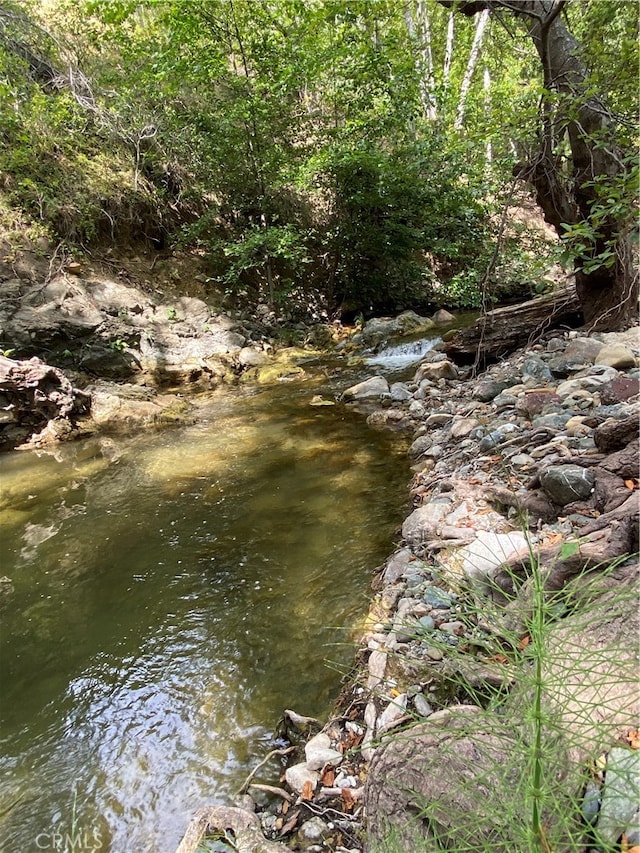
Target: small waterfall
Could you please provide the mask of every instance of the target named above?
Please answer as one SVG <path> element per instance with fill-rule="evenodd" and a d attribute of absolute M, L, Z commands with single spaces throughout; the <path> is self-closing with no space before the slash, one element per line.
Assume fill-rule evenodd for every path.
<path fill-rule="evenodd" d="M 367 358 L 367 364 L 377 365 L 392 370 L 399 370 L 410 366 L 420 361 L 435 345 L 441 341 L 441 337 L 423 338 L 387 346 L 371 357 Z"/>

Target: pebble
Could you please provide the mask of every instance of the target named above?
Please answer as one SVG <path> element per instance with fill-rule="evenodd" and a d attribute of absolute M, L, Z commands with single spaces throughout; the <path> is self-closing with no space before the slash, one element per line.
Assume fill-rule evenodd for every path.
<path fill-rule="evenodd" d="M 413 698 L 414 708 L 419 715 L 423 717 L 428 717 L 435 711 L 422 693 L 418 693 Z"/>
<path fill-rule="evenodd" d="M 434 608 L 450 609 L 454 601 L 453 596 L 449 593 L 436 587 L 427 587 L 423 593 L 423 598 L 424 602 Z"/>
<path fill-rule="evenodd" d="M 425 649 L 425 653 L 427 657 L 434 661 L 440 661 L 444 658 L 444 654 L 439 648 L 431 646 L 427 646 Z"/>

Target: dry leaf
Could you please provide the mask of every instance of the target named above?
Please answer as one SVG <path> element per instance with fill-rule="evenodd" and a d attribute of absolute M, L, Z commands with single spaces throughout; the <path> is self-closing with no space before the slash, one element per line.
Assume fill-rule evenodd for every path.
<path fill-rule="evenodd" d="M 290 807 L 290 803 L 288 800 L 284 800 L 280 808 L 281 813 L 285 816 L 288 812 Z"/>
<path fill-rule="evenodd" d="M 324 786 L 328 787 L 332 787 L 335 780 L 335 771 L 332 767 L 328 767 L 323 774 L 321 781 Z"/>
<path fill-rule="evenodd" d="M 531 641 L 531 639 L 530 635 L 525 635 L 521 640 L 518 645 L 518 650 L 521 651 L 529 645 Z"/>
<path fill-rule="evenodd" d="M 283 827 L 280 832 L 280 836 L 286 835 L 292 831 L 296 826 L 300 813 L 300 811 L 295 811 L 287 822 Z"/>
<path fill-rule="evenodd" d="M 621 853 L 640 853 L 640 845 L 633 845 L 633 843 L 628 840 L 626 833 L 622 835 L 621 846 Z"/>
<path fill-rule="evenodd" d="M 499 653 L 498 653 L 488 660 L 504 664 L 508 663 L 508 658 L 505 654 Z"/>
<path fill-rule="evenodd" d="M 309 779 L 304 783 L 301 794 L 302 801 L 311 801 L 313 798 L 313 794 L 314 788 L 312 783 Z"/>
<path fill-rule="evenodd" d="M 341 793 L 343 810 L 346 812 L 352 812 L 355 802 L 355 800 L 351 792 L 348 788 L 343 788 Z"/>
<path fill-rule="evenodd" d="M 636 729 L 630 729 L 626 735 L 626 739 L 632 749 L 640 749 L 640 730 Z"/>

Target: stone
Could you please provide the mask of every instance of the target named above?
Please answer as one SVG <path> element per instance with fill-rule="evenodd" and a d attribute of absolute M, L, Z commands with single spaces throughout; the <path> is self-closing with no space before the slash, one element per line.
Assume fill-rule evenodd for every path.
<path fill-rule="evenodd" d="M 518 453 L 509 458 L 509 463 L 518 468 L 528 467 L 535 464 L 535 460 L 529 454 L 523 453 Z"/>
<path fill-rule="evenodd" d="M 260 366 L 268 361 L 268 355 L 262 350 L 256 347 L 246 346 L 241 348 L 238 354 L 238 361 L 243 367 L 247 368 Z"/>
<path fill-rule="evenodd" d="M 452 635 L 458 635 L 464 632 L 464 623 L 458 620 L 452 620 L 454 621 L 445 622 L 441 623 L 438 627 L 439 630 Z"/>
<path fill-rule="evenodd" d="M 482 402 L 490 402 L 511 385 L 511 383 L 505 380 L 499 380 L 485 379 L 475 383 L 472 393 L 472 398 Z"/>
<path fill-rule="evenodd" d="M 435 630 L 435 621 L 432 616 L 426 615 L 421 617 L 418 621 L 418 627 L 421 632 L 430 632 Z"/>
<path fill-rule="evenodd" d="M 479 421 L 474 418 L 467 418 L 463 417 L 454 419 L 451 426 L 451 437 L 454 439 L 458 439 L 466 437 L 475 429 L 480 426 Z"/>
<path fill-rule="evenodd" d="M 431 318 L 434 323 L 439 325 L 443 325 L 451 323 L 455 321 L 455 316 L 448 311 L 444 309 L 440 309 L 434 313 Z"/>
<path fill-rule="evenodd" d="M 472 582 L 477 591 L 488 593 L 494 576 L 502 565 L 515 557 L 521 556 L 524 560 L 528 557 L 529 549 L 527 537 L 520 532 L 500 533 L 495 533 L 491 531 L 479 531 L 476 539 L 468 545 L 460 549 L 447 559 L 445 568 L 456 575 L 461 573 Z"/>
<path fill-rule="evenodd" d="M 409 448 L 408 453 L 411 459 L 416 460 L 420 458 L 433 444 L 432 436 L 424 435 L 416 438 Z"/>
<path fill-rule="evenodd" d="M 521 369 L 523 378 L 529 378 L 533 379 L 537 382 L 545 381 L 549 381 L 553 378 L 551 372 L 543 360 L 539 358 L 529 358 L 524 361 Z"/>
<path fill-rule="evenodd" d="M 428 717 L 432 715 L 434 711 L 430 704 L 422 693 L 417 693 L 413 698 L 414 708 L 419 715 L 423 717 Z"/>
<path fill-rule="evenodd" d="M 444 412 L 436 412 L 428 416 L 425 422 L 425 426 L 429 428 L 434 428 L 448 425 L 452 419 L 452 415 Z"/>
<path fill-rule="evenodd" d="M 312 770 L 319 770 L 328 764 L 336 767 L 341 761 L 343 757 L 341 753 L 331 747 L 331 741 L 328 735 L 324 732 L 320 732 L 309 740 L 304 747 L 307 767 Z"/>
<path fill-rule="evenodd" d="M 455 600 L 452 594 L 435 587 L 427 587 L 424 591 L 422 596 L 425 603 L 436 609 L 447 609 L 451 608 Z"/>
<path fill-rule="evenodd" d="M 551 388 L 547 389 L 537 389 L 526 391 L 523 397 L 519 399 L 516 407 L 518 411 L 523 413 L 530 418 L 539 414 L 561 400 L 559 396 L 555 394 L 554 389 Z"/>
<path fill-rule="evenodd" d="M 458 378 L 458 371 L 455 365 L 447 359 L 433 363 L 422 363 L 415 374 L 414 381 L 419 384 L 424 380 L 432 382 L 436 382 L 441 379 L 453 380 Z"/>
<path fill-rule="evenodd" d="M 569 357 L 561 356 L 549 359 L 548 366 L 553 376 L 559 378 L 565 378 L 582 369 L 586 366 L 591 363 L 591 360 L 578 355 Z"/>
<path fill-rule="evenodd" d="M 626 401 L 640 393 L 640 380 L 635 377 L 618 377 L 602 388 L 600 392 L 602 403 L 608 405 L 614 404 Z"/>
<path fill-rule="evenodd" d="M 387 561 L 383 570 L 382 577 L 383 586 L 389 585 L 394 583 L 402 577 L 406 571 L 414 566 L 422 568 L 426 568 L 423 563 L 415 558 L 411 551 L 407 548 L 403 548 L 393 554 Z"/>
<path fill-rule="evenodd" d="M 377 720 L 376 733 L 379 735 L 393 727 L 398 720 L 405 715 L 407 706 L 408 698 L 407 693 L 402 693 L 390 701 Z"/>
<path fill-rule="evenodd" d="M 515 433 L 519 431 L 518 425 L 511 423 L 506 423 L 488 433 L 479 443 L 479 452 L 484 453 L 489 452 L 501 444 Z"/>
<path fill-rule="evenodd" d="M 372 690 L 376 688 L 382 681 L 386 670 L 387 660 L 387 652 L 379 650 L 375 650 L 370 653 L 368 664 L 369 676 L 367 683 L 367 689 Z"/>
<path fill-rule="evenodd" d="M 344 391 L 341 398 L 346 401 L 369 399 L 378 399 L 382 397 L 389 396 L 389 386 L 387 381 L 384 377 L 376 376 L 354 385 Z"/>
<path fill-rule="evenodd" d="M 404 383 L 397 382 L 390 385 L 390 393 L 392 401 L 396 402 L 400 402 L 412 399 L 413 395 Z"/>
<path fill-rule="evenodd" d="M 328 825 L 319 816 L 315 816 L 303 822 L 298 832 L 298 837 L 305 842 L 318 842 L 325 838 L 331 831 Z"/>
<path fill-rule="evenodd" d="M 540 473 L 540 483 L 543 490 L 555 504 L 563 506 L 574 501 L 587 499 L 592 493 L 595 483 L 595 474 L 590 470 L 577 465 L 552 465 Z"/>
<path fill-rule="evenodd" d="M 556 394 L 563 399 L 573 394 L 578 391 L 596 392 L 607 385 L 619 376 L 618 371 L 611 367 L 607 367 L 601 372 L 593 370 L 582 376 L 578 375 L 560 384 L 556 387 Z"/>
<path fill-rule="evenodd" d="M 638 804 L 640 800 L 640 751 L 636 749 L 624 749 L 620 747 L 613 747 L 607 758 L 607 767 L 597 827 L 598 838 L 606 844 L 614 845 L 623 833 L 631 829 L 638 831 Z"/>
<path fill-rule="evenodd" d="M 413 511 L 405 520 L 402 526 L 402 537 L 411 548 L 417 546 L 436 536 L 438 526 L 450 509 L 451 503 L 449 499 L 435 499 Z"/>
<path fill-rule="evenodd" d="M 306 783 L 310 783 L 313 791 L 317 787 L 320 777 L 318 772 L 309 768 L 306 763 L 299 763 L 286 769 L 285 774 L 286 781 L 290 788 L 301 795 Z"/>
<path fill-rule="evenodd" d="M 623 369 L 635 367 L 637 362 L 634 353 L 624 345 L 611 343 L 613 344 L 607 344 L 601 348 L 595 360 L 595 364 L 608 366 L 618 369 Z"/>
<path fill-rule="evenodd" d="M 443 660 L 444 654 L 440 649 L 434 646 L 427 646 L 425 650 L 426 654 L 429 659 L 437 662 Z"/>

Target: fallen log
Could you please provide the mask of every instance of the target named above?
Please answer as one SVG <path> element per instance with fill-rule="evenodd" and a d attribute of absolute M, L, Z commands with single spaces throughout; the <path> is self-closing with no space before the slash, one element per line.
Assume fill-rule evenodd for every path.
<path fill-rule="evenodd" d="M 474 363 L 481 365 L 501 357 L 520 347 L 529 345 L 537 340 L 547 331 L 562 325 L 576 327 L 582 324 L 583 320 L 575 284 L 571 283 L 560 289 L 517 305 L 502 307 L 486 313 L 476 321 L 475 325 L 458 331 L 444 344 L 444 350 L 448 357 L 460 364 Z"/>

